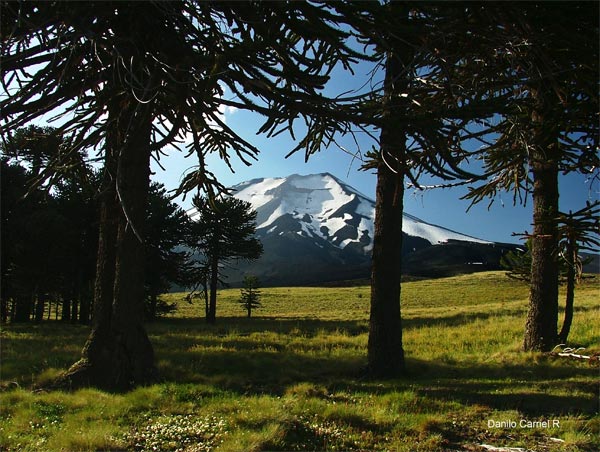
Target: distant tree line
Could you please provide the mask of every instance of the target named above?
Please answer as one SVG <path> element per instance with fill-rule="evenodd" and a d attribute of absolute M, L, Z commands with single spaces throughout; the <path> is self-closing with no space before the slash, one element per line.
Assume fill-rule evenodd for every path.
<path fill-rule="evenodd" d="M 97 211 L 93 197 L 93 188 L 98 176 L 88 168 L 80 166 L 75 160 L 64 166 L 60 177 L 56 177 L 51 191 L 45 187 L 32 187 L 32 183 L 45 169 L 51 160 L 55 160 L 66 146 L 61 137 L 55 134 L 53 129 L 31 126 L 17 131 L 2 144 L 1 173 L 1 200 L 2 210 L 1 247 L 2 291 L 0 295 L 2 321 L 25 322 L 32 319 L 38 322 L 50 313 L 53 302 L 55 314 L 65 321 L 88 323 L 90 318 L 95 268 L 98 231 Z"/>
<path fill-rule="evenodd" d="M 29 126 L 9 135 L 2 147 L 1 169 L 2 217 L 2 269 L 1 320 L 15 322 L 41 321 L 45 318 L 87 324 L 91 321 L 98 243 L 100 175 L 86 163 L 82 155 L 58 177 L 44 186 L 35 186 L 36 177 L 68 144 L 68 140 L 56 134 L 56 130 L 50 127 Z M 168 304 L 159 297 L 174 286 L 196 290 L 199 285 L 206 290 L 211 302 L 207 305 L 206 318 L 209 323 L 215 323 L 217 290 L 219 285 L 226 285 L 221 271 L 237 259 L 256 259 L 262 252 L 262 244 L 254 237 L 256 212 L 252 211 L 250 204 L 232 197 L 221 197 L 212 201 L 198 196 L 194 198 L 196 217 L 194 221 L 173 201 L 162 183 L 151 183 L 149 188 L 144 239 L 145 255 L 144 314 L 147 319 L 154 319 L 177 308 L 172 304 Z"/>
<path fill-rule="evenodd" d="M 48 127 L 29 126 L 8 137 L 2 147 L 1 171 L 2 221 L 2 280 L 1 307 L 2 321 L 25 322 L 32 320 L 38 322 L 51 316 L 69 322 L 89 323 L 91 319 L 98 244 L 98 201 L 100 175 L 79 158 L 48 186 L 35 186 L 36 177 L 69 143 Z M 146 213 L 148 221 L 145 238 L 146 253 L 145 312 L 147 317 L 153 318 L 167 307 L 159 302 L 159 295 L 167 291 L 172 284 L 188 285 L 189 253 L 179 249 L 189 237 L 189 220 L 185 212 L 169 199 L 162 184 L 152 183 Z"/>

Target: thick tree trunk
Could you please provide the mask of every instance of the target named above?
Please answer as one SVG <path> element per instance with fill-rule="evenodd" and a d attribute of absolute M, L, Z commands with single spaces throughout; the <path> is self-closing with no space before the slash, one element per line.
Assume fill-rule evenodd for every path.
<path fill-rule="evenodd" d="M 391 377 L 399 375 L 404 369 L 404 355 L 402 341 L 402 332 L 400 302 L 401 280 L 402 213 L 403 209 L 402 196 L 402 179 L 392 172 L 384 165 L 380 165 L 378 171 L 373 255 L 372 260 L 371 298 L 368 350 L 368 359 L 369 373 L 376 377 Z"/>
<path fill-rule="evenodd" d="M 387 58 L 385 85 L 384 123 L 382 127 L 380 140 L 382 159 L 378 162 L 374 234 L 374 244 L 372 260 L 371 298 L 368 349 L 368 368 L 370 376 L 379 377 L 393 377 L 401 374 L 405 367 L 402 334 L 400 299 L 401 289 L 401 259 L 404 182 L 404 163 L 406 156 L 406 137 L 402 127 L 403 121 L 403 108 L 398 104 L 399 94 L 405 91 L 408 82 L 407 77 L 403 76 L 403 64 L 410 59 L 411 48 L 397 49 L 398 54 L 389 54 Z M 408 14 L 404 10 L 395 10 L 395 14 Z"/>
<path fill-rule="evenodd" d="M 92 331 L 82 353 L 82 359 L 63 376 L 60 385 L 69 387 L 92 386 L 110 390 L 126 390 L 132 387 L 153 382 L 157 377 L 153 350 L 143 325 L 143 304 L 144 262 L 142 237 L 149 180 L 151 114 L 145 107 L 129 99 L 124 99 L 108 116 L 115 116 L 115 133 L 107 137 L 107 144 L 104 188 L 101 200 L 100 226 L 94 299 L 94 311 Z M 127 101 L 130 108 L 122 108 Z"/>
<path fill-rule="evenodd" d="M 549 351 L 557 344 L 558 300 L 558 281 L 559 275 L 558 252 L 558 230 L 556 221 L 559 207 L 558 174 L 558 147 L 551 123 L 553 119 L 544 117 L 545 105 L 544 94 L 541 89 L 537 90 L 532 89 L 532 95 L 537 103 L 532 119 L 534 134 L 534 143 L 530 151 L 530 166 L 533 179 L 533 215 L 532 260 L 529 304 L 524 341 L 524 351 Z"/>

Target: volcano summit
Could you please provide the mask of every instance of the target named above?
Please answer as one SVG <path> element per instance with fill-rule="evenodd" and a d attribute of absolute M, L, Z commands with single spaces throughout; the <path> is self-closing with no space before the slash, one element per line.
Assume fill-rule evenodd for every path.
<path fill-rule="evenodd" d="M 229 275 L 229 282 L 236 284 L 245 273 L 256 274 L 264 285 L 299 285 L 369 277 L 374 231 L 375 202 L 329 173 L 308 175 L 293 175 L 282 178 L 263 178 L 250 180 L 231 187 L 234 196 L 250 203 L 257 212 L 257 235 L 264 245 L 264 254 L 257 262 L 241 263 Z M 425 276 L 433 276 L 494 268 L 498 267 L 499 257 L 507 246 L 485 241 L 428 223 L 408 214 L 404 214 L 403 229 L 403 264 L 405 272 Z"/>

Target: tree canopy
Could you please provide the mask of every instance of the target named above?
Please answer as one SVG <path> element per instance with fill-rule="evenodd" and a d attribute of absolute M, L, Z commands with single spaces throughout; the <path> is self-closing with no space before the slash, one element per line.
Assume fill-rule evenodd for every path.
<path fill-rule="evenodd" d="M 189 245 L 201 256 L 200 271 L 196 273 L 201 278 L 206 278 L 207 284 L 203 281 L 201 283 L 209 288 L 209 304 L 207 312 L 207 319 L 208 323 L 214 323 L 216 318 L 216 305 L 217 287 L 222 275 L 222 270 L 237 260 L 253 260 L 259 258 L 263 251 L 262 244 L 255 236 L 256 228 L 256 211 L 252 210 L 250 203 L 231 196 L 221 197 L 211 200 L 203 196 L 195 195 L 193 203 L 197 213 L 191 226 Z"/>

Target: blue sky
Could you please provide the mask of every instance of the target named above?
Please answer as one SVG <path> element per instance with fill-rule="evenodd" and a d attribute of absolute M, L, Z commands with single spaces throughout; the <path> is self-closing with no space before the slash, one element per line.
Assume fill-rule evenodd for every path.
<path fill-rule="evenodd" d="M 250 179 L 266 177 L 284 177 L 294 173 L 305 174 L 328 172 L 370 197 L 375 198 L 376 175 L 371 171 L 360 171 L 361 162 L 333 146 L 314 155 L 305 163 L 302 151 L 286 159 L 285 155 L 294 147 L 292 140 L 284 135 L 271 139 L 255 135 L 261 123 L 260 117 L 246 112 L 225 112 L 227 124 L 248 139 L 261 150 L 258 161 L 248 168 L 242 162 L 233 160 L 234 173 L 216 157 L 209 158 L 208 167 L 227 187 Z M 532 213 L 532 199 L 528 198 L 525 206 L 513 205 L 512 193 L 500 194 L 489 209 L 487 199 L 466 212 L 470 202 L 458 199 L 467 192 L 465 187 L 449 189 L 438 189 L 419 192 L 408 188 L 405 195 L 405 211 L 425 221 L 482 239 L 502 242 L 519 243 L 520 239 L 511 235 L 515 232 L 531 231 Z M 577 210 L 585 205 L 586 200 L 598 199 L 598 185 L 590 186 L 582 176 L 561 177 L 560 186 L 561 191 L 560 206 L 562 211 Z M 185 159 L 180 152 L 171 151 L 169 157 L 160 160 L 166 171 L 161 170 L 157 165 L 153 164 L 154 179 L 165 184 L 168 189 L 176 188 L 184 172 L 195 164 L 195 156 Z M 342 144 L 348 150 L 357 151 L 356 146 L 349 140 Z M 185 201 L 177 200 L 185 209 L 191 206 L 191 195 Z M 365 151 L 370 148 L 370 142 L 365 139 L 359 141 Z"/>
<path fill-rule="evenodd" d="M 293 174 L 308 174 L 328 172 L 350 185 L 369 197 L 375 200 L 376 175 L 371 171 L 360 171 L 361 162 L 334 146 L 322 150 L 305 162 L 302 151 L 286 159 L 285 155 L 295 146 L 289 135 L 282 134 L 270 139 L 256 133 L 262 123 L 261 116 L 239 110 L 225 109 L 221 113 L 228 126 L 261 150 L 258 160 L 249 168 L 239 161 L 233 161 L 234 173 L 217 157 L 208 158 L 208 167 L 224 185 L 229 186 L 255 178 L 272 177 L 283 177 Z M 421 191 L 407 189 L 405 195 L 405 211 L 425 221 L 485 240 L 514 243 L 519 243 L 520 239 L 511 234 L 531 231 L 532 215 L 532 201 L 530 196 L 525 205 L 513 205 L 512 193 L 499 194 L 489 209 L 487 199 L 466 212 L 471 202 L 459 199 L 467 192 L 466 186 L 458 188 Z M 590 186 L 583 176 L 572 175 L 560 179 L 560 210 L 566 212 L 584 207 L 586 200 L 599 199 L 600 185 Z M 184 172 L 195 164 L 195 156 L 184 159 L 181 152 L 165 150 L 169 153 L 168 158 L 161 158 L 165 171 L 153 163 L 154 179 L 163 183 L 169 190 L 177 187 Z M 372 67 L 362 64 L 357 67 L 354 77 L 341 71 L 335 71 L 327 91 L 328 95 L 341 93 L 364 84 Z M 374 143 L 366 135 L 358 138 L 359 149 L 351 138 L 340 140 L 340 144 L 350 152 L 368 151 Z M 191 206 L 191 195 L 185 201 L 177 200 L 185 209 Z"/>

